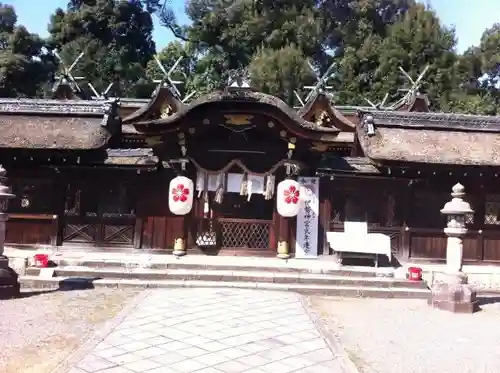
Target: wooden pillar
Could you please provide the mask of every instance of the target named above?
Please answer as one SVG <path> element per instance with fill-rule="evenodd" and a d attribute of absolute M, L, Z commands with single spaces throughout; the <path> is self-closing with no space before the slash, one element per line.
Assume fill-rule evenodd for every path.
<path fill-rule="evenodd" d="M 474 203 L 475 210 L 474 217 L 474 224 L 477 228 L 478 233 L 476 241 L 477 248 L 476 253 L 476 259 L 480 262 L 484 261 L 484 235 L 483 235 L 485 223 L 485 213 L 487 198 L 487 194 L 488 190 L 485 189 L 484 184 L 481 184 L 478 191 L 476 193 L 477 197 Z"/>
<path fill-rule="evenodd" d="M 187 215 L 185 223 L 186 227 L 186 244 L 188 249 L 196 247 L 196 238 L 198 226 L 199 206 L 200 202 L 200 198 L 195 198 L 191 212 Z"/>
<path fill-rule="evenodd" d="M 275 210 L 275 221 L 277 221 L 277 237 L 278 241 L 277 246 L 277 257 L 283 259 L 287 259 L 291 257 L 289 253 L 290 249 L 290 218 L 287 218 L 280 215 Z"/>
<path fill-rule="evenodd" d="M 408 185 L 408 187 L 403 189 L 405 191 L 401 194 L 402 212 L 401 237 L 401 247 L 399 251 L 400 256 L 399 260 L 405 262 L 409 260 L 410 256 L 411 234 L 411 230 L 408 224 L 409 217 L 413 195 L 413 189 L 411 185 Z"/>
<path fill-rule="evenodd" d="M 321 196 L 319 213 L 318 248 L 318 254 L 326 255 L 330 255 L 330 247 L 328 242 L 326 238 L 326 232 L 330 231 L 331 211 L 332 207 L 331 205 L 331 201 L 328 195 Z"/>

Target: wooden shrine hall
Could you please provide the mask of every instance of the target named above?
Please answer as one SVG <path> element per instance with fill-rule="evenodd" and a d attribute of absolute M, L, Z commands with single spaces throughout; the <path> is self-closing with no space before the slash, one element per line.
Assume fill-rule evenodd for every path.
<path fill-rule="evenodd" d="M 439 211 L 449 199 L 450 188 L 458 182 L 463 184 L 474 213 L 467 217 L 469 232 L 464 242 L 464 261 L 479 263 L 499 263 L 500 256 L 500 118 L 429 112 L 426 96 L 412 90 L 397 104 L 385 108 L 334 106 L 326 93 L 316 88 L 300 109 L 291 108 L 280 99 L 251 89 L 238 78 L 227 87 L 184 104 L 170 85 L 160 84 L 148 102 L 101 98 L 86 100 L 65 96 L 46 100 L 0 99 L 0 161 L 8 172 L 8 181 L 16 197 L 10 202 L 6 238 L 9 245 L 28 248 L 50 246 L 99 248 L 103 250 L 151 250 L 176 254 L 247 255 L 303 258 L 336 254 L 327 238 L 327 232 L 361 231 L 380 234 L 387 238 L 390 261 L 445 261 L 445 218 Z M 59 86 L 65 92 L 72 87 Z"/>

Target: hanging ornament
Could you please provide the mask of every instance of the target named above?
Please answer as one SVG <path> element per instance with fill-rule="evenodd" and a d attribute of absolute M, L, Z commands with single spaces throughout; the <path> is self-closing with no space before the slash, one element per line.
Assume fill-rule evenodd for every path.
<path fill-rule="evenodd" d="M 277 191 L 277 210 L 280 215 L 286 217 L 292 217 L 297 215 L 299 211 L 301 199 L 300 186 L 298 182 L 290 179 L 286 179 L 278 184 Z"/>
<path fill-rule="evenodd" d="M 193 203 L 194 186 L 192 180 L 186 177 L 182 176 L 178 176 L 171 180 L 169 187 L 169 208 L 172 213 L 176 215 L 186 215 L 191 211 Z"/>

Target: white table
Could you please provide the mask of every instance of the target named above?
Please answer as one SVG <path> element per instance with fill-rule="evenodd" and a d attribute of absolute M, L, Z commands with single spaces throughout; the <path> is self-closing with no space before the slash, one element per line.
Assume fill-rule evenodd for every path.
<path fill-rule="evenodd" d="M 379 255 L 383 255 L 387 256 L 390 262 L 392 258 L 390 236 L 380 233 L 354 234 L 350 232 L 327 232 L 326 237 L 331 249 L 337 253 L 342 257 L 346 253 L 356 257 L 375 256 L 375 266 L 378 267 L 378 261 Z"/>

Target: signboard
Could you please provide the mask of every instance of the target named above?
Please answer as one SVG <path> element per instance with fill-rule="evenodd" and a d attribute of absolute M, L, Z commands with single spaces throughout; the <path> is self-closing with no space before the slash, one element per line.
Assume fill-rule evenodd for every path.
<path fill-rule="evenodd" d="M 297 216 L 296 242 L 295 253 L 295 257 L 299 259 L 302 258 L 317 258 L 318 252 L 318 235 L 319 213 L 319 178 L 315 177 L 299 177 L 298 181 L 301 186 L 301 196 L 303 196 L 303 200 L 301 208 Z"/>

